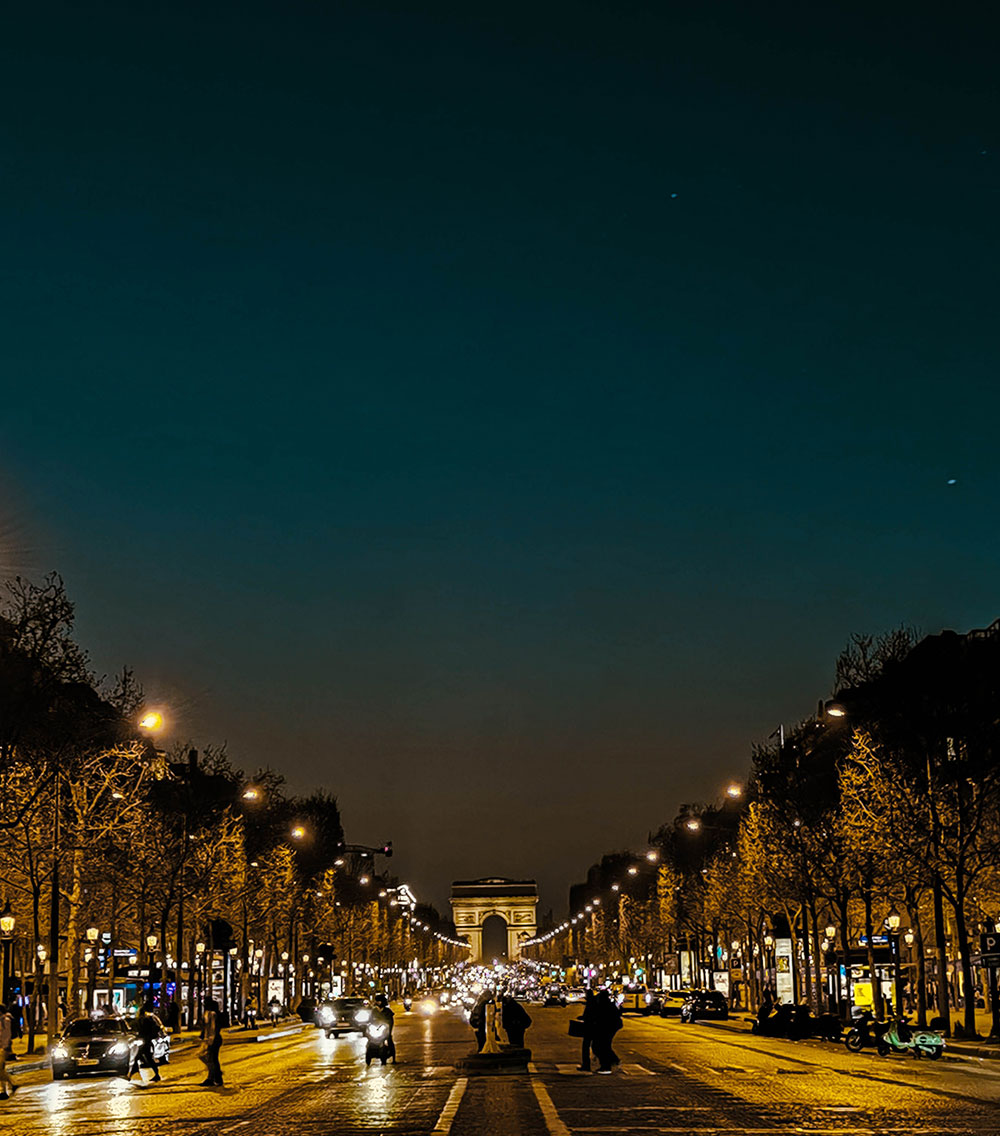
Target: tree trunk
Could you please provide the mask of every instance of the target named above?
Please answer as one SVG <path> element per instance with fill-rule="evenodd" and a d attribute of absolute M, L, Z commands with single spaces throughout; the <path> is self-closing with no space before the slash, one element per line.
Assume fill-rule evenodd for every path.
<path fill-rule="evenodd" d="M 873 1012 L 877 1019 L 882 1019 L 884 1009 L 881 991 L 881 985 L 877 973 L 874 955 L 874 935 L 872 911 L 872 895 L 871 888 L 866 886 L 864 893 L 865 917 L 865 931 L 867 943 L 867 959 L 872 992 Z"/>
<path fill-rule="evenodd" d="M 955 930 L 961 967 L 964 1008 L 963 1030 L 966 1037 L 974 1038 L 979 1036 L 976 1027 L 975 1008 L 975 986 L 972 973 L 971 952 L 964 914 L 964 897 L 960 894 L 951 902 L 955 913 Z"/>
<path fill-rule="evenodd" d="M 66 951 L 65 955 L 67 974 L 66 1004 L 70 1013 L 76 1013 L 80 1009 L 79 992 L 80 949 L 80 913 L 83 891 L 82 879 L 83 867 L 83 849 L 75 848 L 71 857 L 69 887 L 64 894 L 68 905 L 66 932 Z"/>
<path fill-rule="evenodd" d="M 950 1004 L 948 984 L 948 958 L 941 881 L 936 871 L 933 880 L 933 897 L 937 962 L 937 1016 L 944 1018 L 943 1031 L 947 1037 L 951 1035 L 950 1014 Z"/>

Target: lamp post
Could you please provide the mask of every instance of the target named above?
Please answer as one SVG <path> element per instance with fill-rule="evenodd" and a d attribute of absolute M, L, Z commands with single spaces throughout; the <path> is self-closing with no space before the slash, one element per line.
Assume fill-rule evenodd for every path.
<path fill-rule="evenodd" d="M 148 968 L 149 990 L 148 1000 L 151 1004 L 154 1000 L 154 986 L 155 952 L 158 941 L 158 936 L 152 932 L 146 936 L 145 942 L 148 950 Z"/>
<path fill-rule="evenodd" d="M 11 960 L 12 938 L 16 920 L 12 912 L 10 901 L 8 899 L 0 916 L 0 937 L 2 937 L 2 976 L 0 976 L 0 1000 L 4 1005 L 8 1005 L 8 989 L 11 978 Z"/>
<path fill-rule="evenodd" d="M 893 906 L 884 922 L 890 933 L 890 941 L 893 964 L 894 998 L 896 1015 L 901 1018 L 903 1014 L 902 997 L 902 978 L 900 960 L 899 928 L 902 918 Z"/>
<path fill-rule="evenodd" d="M 824 948 L 827 952 L 828 965 L 833 974 L 834 979 L 831 992 L 831 999 L 835 999 L 835 1012 L 842 1017 L 840 973 L 840 969 L 836 955 L 835 941 L 837 930 L 836 925 L 832 922 L 827 924 L 824 930 Z"/>
<path fill-rule="evenodd" d="M 288 951 L 281 951 L 281 967 L 283 978 L 283 1008 L 287 1008 L 289 1003 L 289 955 Z"/>
<path fill-rule="evenodd" d="M 96 944 L 100 934 L 99 929 L 93 925 L 88 927 L 85 933 L 88 944 L 89 955 L 85 955 L 87 963 L 87 1011 L 94 1009 L 96 980 L 99 963 Z"/>
<path fill-rule="evenodd" d="M 773 937 L 769 932 L 765 934 L 763 941 L 765 950 L 765 972 L 766 976 L 765 987 L 770 990 L 772 986 L 771 963 L 771 954 L 774 943 Z"/>

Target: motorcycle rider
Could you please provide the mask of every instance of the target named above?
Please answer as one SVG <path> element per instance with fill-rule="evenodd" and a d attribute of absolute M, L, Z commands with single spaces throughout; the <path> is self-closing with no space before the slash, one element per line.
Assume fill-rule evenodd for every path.
<path fill-rule="evenodd" d="M 378 1021 L 388 1026 L 388 1037 L 386 1043 L 388 1060 L 390 1058 L 395 1065 L 396 1062 L 396 1051 L 393 1037 L 394 1013 L 389 1005 L 387 997 L 384 993 L 378 993 L 374 999 L 375 1006 L 372 1011 L 372 1022 Z"/>

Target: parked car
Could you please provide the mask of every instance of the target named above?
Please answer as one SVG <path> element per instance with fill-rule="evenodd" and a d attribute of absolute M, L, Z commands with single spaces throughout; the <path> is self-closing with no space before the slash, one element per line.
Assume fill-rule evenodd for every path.
<path fill-rule="evenodd" d="M 720 991 L 714 990 L 693 991 L 681 1007 L 680 1017 L 682 1022 L 692 1022 L 698 1019 L 707 1020 L 726 1020 L 729 1016 L 728 1000 Z"/>
<path fill-rule="evenodd" d="M 79 1017 L 68 1022 L 52 1051 L 52 1078 L 57 1081 L 67 1076 L 72 1078 L 81 1073 L 110 1072 L 125 1076 L 142 1042 L 135 1030 L 134 1022 L 116 1014 L 96 1014 Z M 158 1028 L 153 1040 L 153 1052 L 157 1062 L 168 1062 L 170 1054 L 170 1039 L 156 1015 L 149 1014 Z"/>
<path fill-rule="evenodd" d="M 338 1037 L 342 1034 L 354 1032 L 361 1033 L 367 1020 L 366 1013 L 368 1005 L 366 1000 L 360 996 L 336 998 L 325 1002 L 316 1010 L 315 1025 L 324 1030 L 327 1037 Z"/>
<path fill-rule="evenodd" d="M 662 990 L 660 994 L 660 1001 L 658 1013 L 662 1017 L 675 1017 L 679 1016 L 684 1005 L 693 993 L 689 990 Z"/>

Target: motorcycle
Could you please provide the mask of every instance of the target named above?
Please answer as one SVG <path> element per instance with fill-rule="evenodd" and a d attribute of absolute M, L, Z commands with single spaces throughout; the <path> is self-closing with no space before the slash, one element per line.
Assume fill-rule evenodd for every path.
<path fill-rule="evenodd" d="M 924 1055 L 933 1060 L 939 1058 L 943 1052 L 945 1045 L 944 1038 L 938 1031 L 912 1027 L 904 1017 L 892 1020 L 878 1041 L 877 1048 L 880 1055 L 885 1056 L 891 1053 L 912 1053 L 918 1059 Z"/>
<path fill-rule="evenodd" d="M 866 1011 L 860 1015 L 855 1024 L 848 1032 L 844 1039 L 845 1047 L 852 1052 L 858 1052 L 867 1047 L 877 1048 L 881 1044 L 881 1040 L 890 1023 L 877 1020 L 870 1011 Z"/>
<path fill-rule="evenodd" d="M 365 1025 L 366 1048 L 365 1058 L 366 1066 L 370 1066 L 373 1059 L 380 1058 L 382 1065 L 386 1064 L 390 1056 L 394 1056 L 394 1050 L 389 1023 L 374 1017 Z"/>
<path fill-rule="evenodd" d="M 410 1012 L 412 1008 L 412 998 L 408 995 L 404 995 L 402 1001 L 403 1007 L 405 1012 Z"/>

